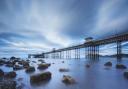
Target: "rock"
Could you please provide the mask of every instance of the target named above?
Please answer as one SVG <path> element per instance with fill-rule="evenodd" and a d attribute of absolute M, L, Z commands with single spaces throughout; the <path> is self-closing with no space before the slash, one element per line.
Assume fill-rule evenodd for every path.
<path fill-rule="evenodd" d="M 0 59 L 0 65 L 2 65 L 6 62 L 4 60 Z"/>
<path fill-rule="evenodd" d="M 45 81 L 51 79 L 51 75 L 53 75 L 49 72 L 44 72 L 44 73 L 33 75 L 30 77 L 30 82 L 33 83 L 37 83 Z"/>
<path fill-rule="evenodd" d="M 28 89 L 30 88 L 26 88 L 24 83 L 20 82 L 22 83 L 18 83 L 16 89 Z"/>
<path fill-rule="evenodd" d="M 29 62 L 31 60 L 28 59 L 25 61 Z"/>
<path fill-rule="evenodd" d="M 12 60 L 16 59 L 17 58 L 13 56 L 9 59 Z"/>
<path fill-rule="evenodd" d="M 4 63 L 0 63 L 0 66 L 4 65 Z"/>
<path fill-rule="evenodd" d="M 31 61 L 34 63 L 36 63 L 36 61 Z"/>
<path fill-rule="evenodd" d="M 64 68 L 60 68 L 59 71 L 62 72 L 69 72 L 69 69 Z"/>
<path fill-rule="evenodd" d="M 116 64 L 116 68 L 119 69 L 126 69 L 127 67 L 125 65 L 121 64 Z"/>
<path fill-rule="evenodd" d="M 87 67 L 85 68 L 90 68 L 90 65 L 88 64 L 84 65 Z"/>
<path fill-rule="evenodd" d="M 42 63 L 45 63 L 45 61 L 41 59 L 37 60 Z"/>
<path fill-rule="evenodd" d="M 23 67 L 18 65 L 15 65 L 13 68 L 13 70 L 19 70 L 23 69 Z"/>
<path fill-rule="evenodd" d="M 110 62 L 108 62 L 103 65 L 105 66 L 112 66 L 112 63 Z"/>
<path fill-rule="evenodd" d="M 13 72 L 9 72 L 5 74 L 5 78 L 15 78 L 16 76 L 16 72 L 12 71 Z"/>
<path fill-rule="evenodd" d="M 18 78 L 17 81 L 22 81 L 24 79 L 22 78 Z"/>
<path fill-rule="evenodd" d="M 51 64 L 50 64 L 44 63 L 46 64 L 40 64 L 38 65 L 38 69 L 44 69 L 48 68 Z"/>
<path fill-rule="evenodd" d="M 23 65 L 24 68 L 28 68 L 29 66 L 29 62 L 24 60 L 20 61 L 19 60 L 18 64 Z"/>
<path fill-rule="evenodd" d="M 64 63 L 64 61 L 61 62 Z"/>
<path fill-rule="evenodd" d="M 3 77 L 4 75 L 4 73 L 2 69 L 0 69 L 0 77 Z"/>
<path fill-rule="evenodd" d="M 124 73 L 124 77 L 128 79 L 128 71 L 125 71 Z"/>
<path fill-rule="evenodd" d="M 63 77 L 62 82 L 66 84 L 74 84 L 75 82 L 75 81 L 71 76 L 67 75 L 63 75 Z"/>
<path fill-rule="evenodd" d="M 23 66 L 24 68 L 28 68 L 29 66 L 29 62 L 23 62 Z"/>
<path fill-rule="evenodd" d="M 35 70 L 35 68 L 31 66 L 25 69 L 27 70 L 24 70 L 28 73 L 34 72 Z"/>
<path fill-rule="evenodd" d="M 2 80 L 4 81 L 0 81 L 0 89 L 16 89 L 16 81 L 10 80 Z"/>
<path fill-rule="evenodd" d="M 11 62 L 10 64 L 6 64 L 6 67 L 13 67 L 14 66 Z"/>

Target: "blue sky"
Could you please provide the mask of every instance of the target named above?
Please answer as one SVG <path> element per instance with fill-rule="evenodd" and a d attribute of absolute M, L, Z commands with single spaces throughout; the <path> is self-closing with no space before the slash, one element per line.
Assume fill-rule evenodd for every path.
<path fill-rule="evenodd" d="M 97 39 L 101 39 L 105 37 L 108 37 L 112 35 L 128 32 L 128 9 L 127 11 L 128 5 L 128 0 L 0 0 L 0 56 L 10 56 L 15 55 L 19 56 L 28 54 L 29 53 L 39 53 L 43 51 L 47 51 L 52 49 L 53 48 L 60 48 L 65 47 L 76 44 L 82 43 L 84 42 L 84 38 L 92 36 L 93 38 Z M 110 54 L 115 52 L 114 47 L 115 49 L 115 44 L 111 44 L 103 47 L 101 49 L 102 54 Z M 128 42 L 123 43 L 124 46 L 123 51 L 127 52 L 128 48 L 127 46 Z M 109 47 L 109 50 L 105 50 L 108 49 Z"/>

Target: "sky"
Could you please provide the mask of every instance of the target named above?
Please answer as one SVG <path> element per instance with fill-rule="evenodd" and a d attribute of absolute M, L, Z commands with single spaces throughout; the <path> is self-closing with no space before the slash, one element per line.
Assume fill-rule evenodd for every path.
<path fill-rule="evenodd" d="M 60 48 L 67 47 L 73 45 L 79 44 L 84 42 L 84 38 L 88 37 L 92 37 L 96 40 L 101 39 L 114 35 L 128 32 L 128 24 L 127 26 L 128 20 L 128 0 L 0 0 L 0 57 L 9 56 L 21 56 L 26 55 L 30 53 L 40 53 L 46 51 L 52 50 L 52 48 Z M 115 44 L 111 44 L 101 47 L 101 53 L 105 55 L 106 54 L 111 54 L 115 52 Z M 126 42 L 122 44 L 124 46 L 123 49 L 126 52 L 128 52 L 128 42 Z"/>

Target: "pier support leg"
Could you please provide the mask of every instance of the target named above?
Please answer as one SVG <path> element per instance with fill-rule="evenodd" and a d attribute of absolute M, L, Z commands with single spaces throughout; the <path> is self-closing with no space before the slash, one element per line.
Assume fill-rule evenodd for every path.
<path fill-rule="evenodd" d="M 121 41 L 117 41 L 117 59 L 119 62 L 122 58 L 122 52 Z"/>

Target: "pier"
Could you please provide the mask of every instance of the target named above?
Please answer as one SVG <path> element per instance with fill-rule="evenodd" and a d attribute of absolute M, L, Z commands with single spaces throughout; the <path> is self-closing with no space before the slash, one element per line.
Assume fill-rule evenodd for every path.
<path fill-rule="evenodd" d="M 117 59 L 119 59 L 119 61 L 122 57 L 122 42 L 124 42 L 128 41 L 128 33 L 124 33 L 126 34 L 121 34 L 117 35 L 102 39 L 96 40 L 94 40 L 91 38 L 89 39 L 92 39 L 92 40 L 86 41 L 84 43 L 77 45 L 64 48 L 59 49 L 55 49 L 55 47 L 52 51 L 41 53 L 43 54 L 28 54 L 28 57 L 31 58 L 32 56 L 36 58 L 39 57 L 45 58 L 49 58 L 50 54 L 52 58 L 66 58 L 70 59 L 71 58 L 80 59 L 81 49 L 84 48 L 85 50 L 85 58 L 92 59 L 98 59 L 100 55 L 99 52 L 100 52 L 99 48 L 100 50 L 100 46 L 107 45 L 107 44 L 116 43 L 117 47 Z M 74 53 L 72 56 L 72 51 L 74 51 Z"/>

